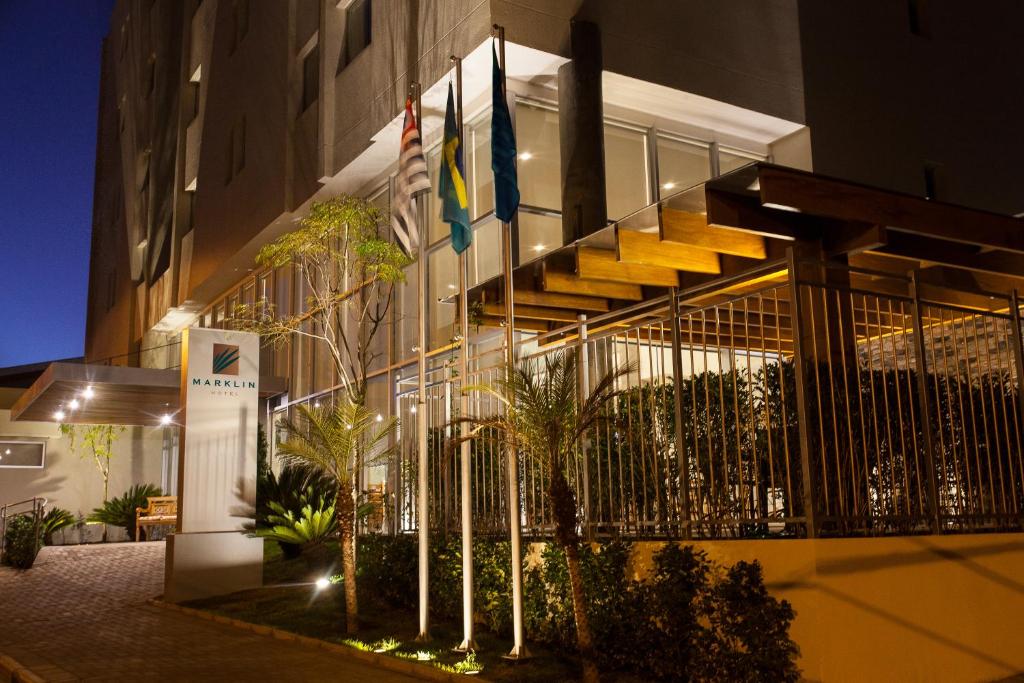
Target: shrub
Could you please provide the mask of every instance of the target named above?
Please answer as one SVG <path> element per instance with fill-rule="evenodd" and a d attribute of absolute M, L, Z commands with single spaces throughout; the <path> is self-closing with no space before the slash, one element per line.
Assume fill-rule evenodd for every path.
<path fill-rule="evenodd" d="M 146 506 L 148 497 L 162 496 L 162 490 L 157 486 L 150 484 L 132 485 L 122 496 L 109 500 L 101 507 L 97 508 L 86 518 L 89 523 L 100 523 L 125 529 L 130 540 L 136 540 L 135 536 L 136 508 Z"/>
<path fill-rule="evenodd" d="M 31 515 L 19 515 L 8 519 L 4 537 L 4 563 L 19 569 L 28 569 L 33 565 L 39 548 L 42 544 L 41 529 Z"/>
<path fill-rule="evenodd" d="M 254 529 L 269 529 L 280 523 L 273 518 L 283 516 L 282 510 L 301 518 L 303 507 L 319 499 L 332 504 L 336 499 L 337 486 L 332 480 L 313 468 L 299 464 L 288 464 L 277 475 L 267 467 L 258 468 L 261 473 L 257 485 L 257 502 Z M 302 544 L 277 539 L 284 555 L 290 558 L 297 557 L 303 550 Z"/>
<path fill-rule="evenodd" d="M 299 552 L 289 550 L 293 548 L 302 549 L 321 544 L 337 534 L 337 520 L 334 506 L 327 504 L 322 496 L 313 504 L 314 489 L 310 486 L 301 498 L 304 504 L 298 514 L 285 508 L 275 501 L 268 503 L 273 513 L 267 516 L 267 521 L 271 526 L 267 528 L 258 528 L 255 532 L 255 536 L 276 540 L 281 546 L 285 556 L 295 556 Z"/>
<path fill-rule="evenodd" d="M 41 521 L 41 528 L 44 545 L 53 545 L 53 537 L 56 532 L 67 527 L 75 525 L 77 521 L 74 515 L 69 511 L 65 509 L 55 507 L 50 509 Z"/>

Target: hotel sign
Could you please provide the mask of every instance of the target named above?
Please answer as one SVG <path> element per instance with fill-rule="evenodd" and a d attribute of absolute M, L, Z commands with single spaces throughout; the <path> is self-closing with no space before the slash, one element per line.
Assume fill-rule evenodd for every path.
<path fill-rule="evenodd" d="M 259 340 L 256 334 L 223 330 L 192 328 L 183 331 L 181 410 L 179 421 L 183 429 L 179 445 L 179 533 L 241 530 L 253 516 L 255 503 L 259 367 Z"/>

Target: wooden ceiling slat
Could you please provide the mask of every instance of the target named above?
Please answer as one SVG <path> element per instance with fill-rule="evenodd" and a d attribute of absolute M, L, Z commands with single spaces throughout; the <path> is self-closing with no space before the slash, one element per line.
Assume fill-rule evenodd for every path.
<path fill-rule="evenodd" d="M 577 272 L 578 276 L 585 279 L 600 280 L 630 284 L 637 284 L 662 287 L 679 286 L 678 271 L 668 267 L 627 263 L 623 263 L 618 260 L 614 251 L 580 246 L 576 250 Z"/>
<path fill-rule="evenodd" d="M 766 259 L 767 253 L 764 238 L 744 231 L 708 224 L 707 215 L 666 208 L 659 213 L 660 221 L 659 230 L 662 241 L 715 252 L 757 259 Z"/>
<path fill-rule="evenodd" d="M 721 267 L 719 257 L 717 253 L 703 249 L 697 249 L 678 243 L 661 241 L 657 234 L 622 229 L 617 231 L 618 262 L 625 264 L 639 266 L 651 266 L 690 272 L 713 274 L 721 274 Z"/>
<path fill-rule="evenodd" d="M 530 305 L 516 305 L 514 311 L 515 318 L 519 318 L 566 323 L 576 322 L 578 316 L 573 310 L 552 308 Z M 483 309 L 483 315 L 504 318 L 504 305 L 497 303 L 486 303 Z"/>
<path fill-rule="evenodd" d="M 1024 253 L 1024 221 L 1011 217 L 934 201 L 807 173 L 793 169 L 763 165 L 758 168 L 760 197 L 762 204 L 791 207 L 805 213 L 884 226 L 891 229 L 949 241 Z"/>
<path fill-rule="evenodd" d="M 542 277 L 542 284 L 545 291 L 559 293 L 589 295 L 613 299 L 632 301 L 643 301 L 643 288 L 639 285 L 593 280 L 585 280 L 576 275 L 555 270 L 544 265 Z"/>
<path fill-rule="evenodd" d="M 607 299 L 575 294 L 543 292 L 521 289 L 515 289 L 514 294 L 514 304 L 519 305 L 531 305 L 591 312 L 608 312 L 610 307 Z"/>

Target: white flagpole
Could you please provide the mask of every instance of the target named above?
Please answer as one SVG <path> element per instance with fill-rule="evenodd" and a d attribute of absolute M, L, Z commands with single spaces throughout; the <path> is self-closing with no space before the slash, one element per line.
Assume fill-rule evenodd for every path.
<path fill-rule="evenodd" d="M 460 444 L 461 508 L 463 590 L 463 606 L 464 638 L 456 650 L 462 652 L 475 651 L 477 647 L 474 636 L 473 605 L 474 576 L 473 571 L 473 541 L 471 492 L 471 444 L 467 439 Z M 465 390 L 468 380 L 469 329 L 467 292 L 468 268 L 468 249 L 458 254 L 459 288 L 459 313 L 461 342 L 458 365 L 460 384 L 460 417 L 466 417 L 469 412 L 469 397 Z M 464 149 L 462 95 L 462 59 L 453 55 L 449 58 L 454 63 L 456 86 L 456 115 L 460 148 Z M 469 428 L 463 423 L 462 430 Z"/>
<path fill-rule="evenodd" d="M 418 338 L 417 361 L 418 376 L 417 407 L 417 504 L 419 571 L 419 633 L 416 640 L 420 642 L 429 642 L 429 537 L 428 478 L 426 379 L 426 331 L 427 309 L 426 250 L 427 236 L 423 233 L 427 226 L 423 230 L 417 229 L 419 236 L 417 248 L 418 254 L 417 280 L 418 286 Z M 413 82 L 412 87 L 415 94 L 416 123 L 422 142 L 420 87 L 419 82 Z"/>
<path fill-rule="evenodd" d="M 511 566 L 513 589 L 513 626 L 514 644 L 512 650 L 504 658 L 518 660 L 530 657 L 524 641 L 522 549 L 517 449 L 513 443 L 508 449 L 506 460 L 507 466 L 510 544 L 511 548 Z M 513 287 L 512 283 L 513 265 L 511 226 L 510 222 L 502 222 L 502 244 L 505 314 L 505 341 L 506 365 L 510 370 L 515 364 Z M 504 28 L 495 24 L 493 28 L 497 33 L 499 44 L 499 63 L 502 79 L 502 96 L 507 100 L 505 42 Z"/>

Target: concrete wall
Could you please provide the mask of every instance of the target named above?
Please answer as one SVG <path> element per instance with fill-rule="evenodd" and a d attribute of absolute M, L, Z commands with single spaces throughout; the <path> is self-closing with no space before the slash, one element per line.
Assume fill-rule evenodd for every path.
<path fill-rule="evenodd" d="M 800 647 L 803 676 L 810 681 L 977 681 L 1001 679 L 1024 671 L 1024 630 L 1019 626 L 1024 607 L 1024 534 L 991 534 L 858 539 L 697 542 L 713 559 L 728 566 L 740 560 L 760 560 L 770 593 L 791 602 L 797 614 L 790 633 Z M 639 543 L 633 561 L 634 574 L 642 577 L 651 567 L 650 557 L 663 543 Z"/>
<path fill-rule="evenodd" d="M 91 458 L 72 453 L 68 439 L 60 435 L 57 425 L 50 423 L 28 422 L 10 422 L 10 410 L 2 409 L 0 413 L 0 439 L 23 437 L 46 440 L 45 466 L 41 469 L 13 469 L 0 468 L 0 504 L 18 501 L 33 497 L 46 497 L 50 505 L 67 509 L 76 515 L 86 515 L 102 503 L 102 479 Z M 115 455 L 111 460 L 109 491 L 111 497 L 119 496 L 133 484 L 150 483 L 161 485 L 163 428 L 128 427 L 115 444 Z M 102 533 L 100 527 L 89 527 L 88 540 L 98 540 Z M 113 540 L 123 538 L 118 530 L 111 528 L 109 538 Z M 68 536 L 68 542 L 78 539 Z"/>
<path fill-rule="evenodd" d="M 936 165 L 937 199 L 1012 214 L 1024 211 L 1024 170 L 1018 160 L 1024 155 L 1024 137 L 1016 134 L 1020 119 L 1019 85 L 1024 79 L 1024 64 L 1020 46 L 1024 36 L 1024 5 L 1018 2 L 955 3 L 951 2 L 894 2 L 890 0 L 851 0 L 830 2 L 800 1 L 800 32 L 806 100 L 806 122 L 811 129 L 815 171 L 919 195 L 924 194 L 925 164 Z M 912 31 L 909 6 L 918 6 L 923 36 Z"/>

